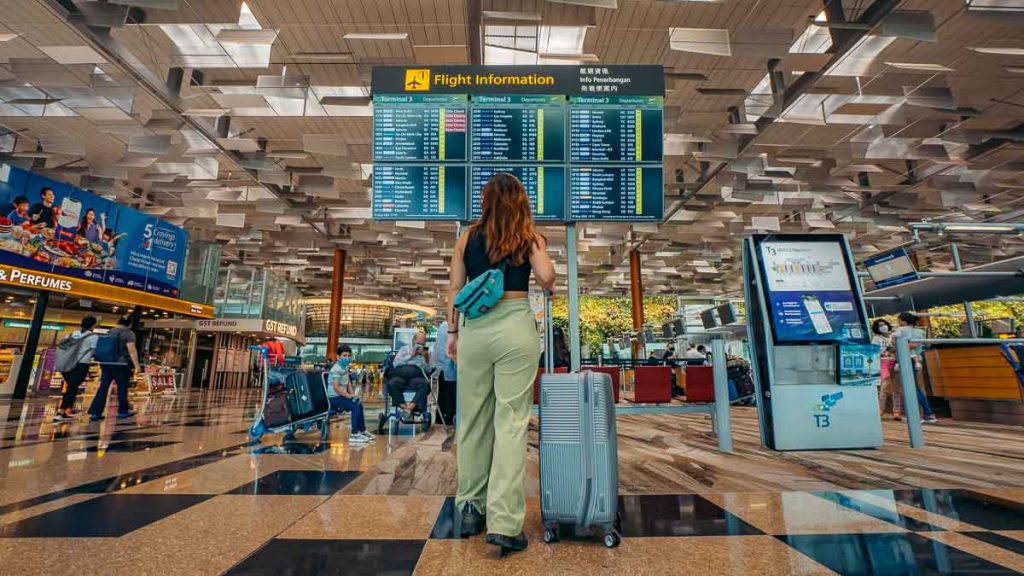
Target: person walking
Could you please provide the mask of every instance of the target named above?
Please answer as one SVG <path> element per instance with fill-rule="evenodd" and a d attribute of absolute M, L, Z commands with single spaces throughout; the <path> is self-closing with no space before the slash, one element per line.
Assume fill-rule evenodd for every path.
<path fill-rule="evenodd" d="M 897 421 L 901 420 L 902 400 L 901 387 L 898 383 L 894 385 L 894 372 L 895 360 L 893 352 L 892 337 L 893 330 L 891 325 L 887 320 L 879 318 L 873 322 L 871 328 L 872 334 L 871 343 L 880 347 L 881 355 L 881 381 L 879 389 L 879 398 L 880 412 L 884 415 L 886 398 L 891 392 L 892 396 L 892 408 L 893 420 Z"/>
<path fill-rule="evenodd" d="M 118 318 L 118 326 L 99 338 L 96 343 L 95 358 L 101 365 L 100 385 L 88 411 L 91 420 L 95 421 L 103 419 L 109 390 L 111 383 L 115 383 L 117 387 L 118 409 L 117 418 L 122 419 L 136 415 L 128 403 L 128 391 L 133 369 L 140 374 L 142 370 L 137 351 L 134 334 L 130 328 L 132 324 L 131 316 L 125 315 Z"/>
<path fill-rule="evenodd" d="M 934 423 L 938 422 L 927 396 L 916 383 L 916 372 L 920 371 L 922 366 L 920 344 L 911 343 L 912 362 L 915 373 L 915 388 L 918 400 L 923 415 L 922 422 L 927 423 Z M 924 331 L 917 327 L 917 316 L 910 312 L 901 312 L 898 317 L 898 326 L 894 332 L 892 339 L 894 343 L 901 338 L 921 339 L 925 337 Z"/>
<path fill-rule="evenodd" d="M 92 331 L 98 320 L 92 315 L 83 317 L 80 329 L 72 333 L 68 338 L 70 345 L 77 348 L 74 368 L 62 373 L 65 384 L 65 389 L 57 413 L 53 418 L 54 422 L 73 420 L 73 408 L 80 386 L 87 377 L 93 357 L 98 336 Z"/>
<path fill-rule="evenodd" d="M 542 288 L 551 291 L 555 281 L 555 268 L 546 251 L 546 240 L 535 230 L 527 193 L 521 182 L 509 173 L 497 173 L 482 189 L 482 217 L 460 237 L 454 249 L 450 274 L 448 356 L 456 360 L 461 422 L 457 428 L 458 491 L 455 505 L 462 518 L 462 536 L 473 536 L 487 529 L 487 543 L 500 546 L 503 551 L 521 551 L 529 545 L 523 529 L 525 514 L 524 480 L 527 450 L 527 430 L 531 414 L 532 390 L 540 355 L 540 341 L 528 296 L 530 273 Z M 501 300 L 481 317 L 460 322 L 453 305 L 456 296 L 466 283 L 494 268 L 504 268 L 504 292 Z"/>

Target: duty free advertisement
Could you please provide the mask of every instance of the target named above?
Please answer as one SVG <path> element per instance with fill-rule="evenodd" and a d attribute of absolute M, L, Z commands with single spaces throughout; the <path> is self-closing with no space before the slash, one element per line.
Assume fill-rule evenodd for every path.
<path fill-rule="evenodd" d="M 98 282 L 178 298 L 188 237 L 184 229 L 61 182 L 8 165 L 3 163 L 0 167 L 0 263 Z"/>

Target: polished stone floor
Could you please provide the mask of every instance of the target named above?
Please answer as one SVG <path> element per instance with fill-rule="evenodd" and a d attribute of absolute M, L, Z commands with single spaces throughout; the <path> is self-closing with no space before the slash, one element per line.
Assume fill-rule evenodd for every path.
<path fill-rule="evenodd" d="M 1024 572 L 1024 429 L 944 422 L 926 430 L 927 449 L 907 448 L 904 427 L 887 421 L 885 449 L 865 451 L 777 453 L 759 448 L 752 410 L 734 409 L 735 455 L 718 454 L 706 416 L 634 415 L 619 417 L 622 545 L 609 551 L 596 540 L 567 538 L 554 545 L 543 544 L 537 494 L 535 438 L 531 439 L 526 530 L 532 544 L 526 552 L 501 559 L 480 537 L 467 540 L 453 538 L 454 449 L 450 432 L 438 426 L 414 437 L 411 429 L 364 446 L 347 443 L 347 418 L 335 422 L 329 442 L 310 432 L 286 443 L 274 434 L 251 446 L 246 433 L 258 397 L 251 391 L 181 393 L 176 397 L 135 398 L 141 414 L 129 421 L 50 423 L 56 400 L 0 401 L 0 573 L 7 574 L 693 574 L 1016 574 Z"/>

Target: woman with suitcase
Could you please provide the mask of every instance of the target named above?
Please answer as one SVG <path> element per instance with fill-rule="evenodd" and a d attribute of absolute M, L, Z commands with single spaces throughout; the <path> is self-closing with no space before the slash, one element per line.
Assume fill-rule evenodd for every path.
<path fill-rule="evenodd" d="M 501 547 L 502 552 L 524 550 L 528 543 L 522 529 L 525 515 L 524 484 L 528 429 L 532 403 L 532 389 L 541 352 L 534 314 L 528 301 L 530 271 L 541 287 L 551 291 L 555 280 L 555 269 L 546 251 L 546 241 L 534 228 L 528 196 L 521 182 L 509 173 L 497 173 L 482 189 L 482 217 L 460 237 L 454 249 L 450 274 L 448 355 L 457 361 L 458 398 L 461 408 L 458 435 L 458 492 L 455 505 L 462 516 L 462 536 L 477 535 L 487 528 L 487 542 Z M 500 300 L 488 301 L 500 293 Z"/>

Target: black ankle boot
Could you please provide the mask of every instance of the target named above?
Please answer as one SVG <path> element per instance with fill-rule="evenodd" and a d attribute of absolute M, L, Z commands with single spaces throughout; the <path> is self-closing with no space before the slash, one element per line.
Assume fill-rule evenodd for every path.
<path fill-rule="evenodd" d="M 501 554 L 503 555 L 509 552 L 515 552 L 525 550 L 528 545 L 528 541 L 524 531 L 517 536 L 513 537 L 497 534 L 488 534 L 486 539 L 488 544 L 496 545 L 501 548 Z"/>
<path fill-rule="evenodd" d="M 462 517 L 461 524 L 461 536 L 465 537 L 477 535 L 484 531 L 486 524 L 485 516 L 471 503 L 466 502 L 461 512 Z"/>

